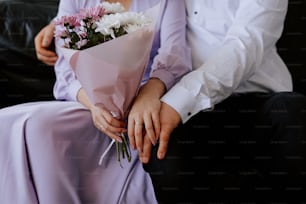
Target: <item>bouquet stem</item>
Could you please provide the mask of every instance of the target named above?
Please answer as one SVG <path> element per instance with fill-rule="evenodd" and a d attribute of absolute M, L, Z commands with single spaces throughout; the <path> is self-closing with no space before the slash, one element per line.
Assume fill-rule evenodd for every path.
<path fill-rule="evenodd" d="M 121 160 L 121 154 L 123 159 L 125 159 L 126 156 L 127 159 L 129 163 L 131 160 L 131 152 L 129 143 L 124 134 L 125 133 L 121 133 L 120 136 L 122 139 L 122 143 L 120 143 L 117 141 L 116 140 L 116 145 L 117 159 L 121 167 L 122 167 Z"/>
<path fill-rule="evenodd" d="M 116 147 L 117 159 L 117 160 L 122 168 L 123 168 L 121 161 L 121 156 L 123 159 L 127 158 L 128 162 L 132 161 L 131 160 L 131 152 L 129 143 L 124 134 L 125 133 L 121 133 L 120 136 L 122 138 L 122 142 L 121 143 L 117 141 L 114 138 L 108 146 L 107 148 L 101 156 L 99 161 L 99 165 L 101 165 L 106 155 L 109 151 L 115 142 Z"/>

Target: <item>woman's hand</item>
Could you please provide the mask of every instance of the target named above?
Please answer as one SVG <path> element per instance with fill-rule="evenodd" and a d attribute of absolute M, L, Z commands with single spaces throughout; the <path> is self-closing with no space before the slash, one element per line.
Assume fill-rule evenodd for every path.
<path fill-rule="evenodd" d="M 78 92 L 77 97 L 78 101 L 90 110 L 92 117 L 93 122 L 97 129 L 98 129 L 107 135 L 111 138 L 114 139 L 119 142 L 122 142 L 122 140 L 119 133 L 123 133 L 127 131 L 125 122 L 115 118 L 111 113 L 111 112 L 102 107 L 94 106 L 96 105 L 92 104 L 83 88 L 81 88 Z"/>
<path fill-rule="evenodd" d="M 168 142 L 169 144 L 171 134 L 176 127 L 181 123 L 181 119 L 179 113 L 174 109 L 170 106 L 167 104 L 162 102 L 161 104 L 160 115 L 159 119 L 160 119 L 161 128 L 159 138 L 159 144 L 158 148 L 157 157 L 159 159 L 164 159 L 168 149 Z M 143 151 L 139 153 L 139 159 L 140 159 L 142 163 L 148 163 L 151 157 L 152 144 L 150 142 L 147 136 L 144 137 Z"/>
<path fill-rule="evenodd" d="M 122 142 L 122 140 L 120 136 L 119 137 L 120 133 L 122 133 L 126 132 L 125 126 L 126 128 L 126 126 L 125 122 L 117 119 L 107 110 L 103 108 L 96 106 L 92 106 L 90 109 L 92 115 L 92 119 L 94 124 L 97 128 L 98 129 L 113 139 L 114 139 L 119 142 Z"/>
<path fill-rule="evenodd" d="M 159 114 L 161 106 L 160 98 L 166 90 L 165 86 L 161 80 L 155 78 L 151 78 L 140 90 L 139 93 L 134 102 L 129 114 L 128 121 L 128 134 L 131 145 L 133 149 L 137 149 L 141 154 L 144 147 L 144 138 L 146 135 L 154 146 L 157 142 L 160 132 L 160 123 Z"/>

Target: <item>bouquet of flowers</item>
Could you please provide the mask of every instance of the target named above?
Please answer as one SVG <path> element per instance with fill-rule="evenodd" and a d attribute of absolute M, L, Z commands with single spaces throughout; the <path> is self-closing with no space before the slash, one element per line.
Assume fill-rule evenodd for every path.
<path fill-rule="evenodd" d="M 68 60 L 76 76 L 90 99 L 95 105 L 104 107 L 111 111 L 114 117 L 124 119 L 127 115 L 131 103 L 136 95 L 147 64 L 149 59 L 151 49 L 154 35 L 155 22 L 158 6 L 156 6 L 142 13 L 131 12 L 125 11 L 124 7 L 119 3 L 114 3 L 102 2 L 99 6 L 86 9 L 81 9 L 79 13 L 69 16 L 63 16 L 55 20 L 56 30 L 54 34 L 57 40 L 63 39 L 63 46 L 59 47 L 66 60 Z M 130 148 L 124 134 L 121 135 L 123 143 L 116 142 L 117 158 L 121 166 L 121 157 L 126 158 L 130 161 Z M 104 157 L 115 141 L 114 139 L 99 160 L 100 165 Z"/>

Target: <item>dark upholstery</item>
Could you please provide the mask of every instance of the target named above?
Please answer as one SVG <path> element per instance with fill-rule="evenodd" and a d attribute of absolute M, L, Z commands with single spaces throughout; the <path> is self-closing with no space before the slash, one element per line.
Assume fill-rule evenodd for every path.
<path fill-rule="evenodd" d="M 0 107 L 4 107 L 10 105 L 28 101 L 47 100 L 53 99 L 52 90 L 55 78 L 53 68 L 45 65 L 37 60 L 34 47 L 34 37 L 38 31 L 52 19 L 56 15 L 57 9 L 57 0 L 41 1 L 28 0 L 26 1 L 17 1 L 9 0 L 9 1 L 0 1 L 0 86 Z"/>
<path fill-rule="evenodd" d="M 289 0 L 289 7 L 285 24 L 285 28 L 282 36 L 278 43 L 278 49 L 279 53 L 287 65 L 293 77 L 294 87 L 294 91 L 300 92 L 306 95 L 306 32 L 306 0 Z"/>

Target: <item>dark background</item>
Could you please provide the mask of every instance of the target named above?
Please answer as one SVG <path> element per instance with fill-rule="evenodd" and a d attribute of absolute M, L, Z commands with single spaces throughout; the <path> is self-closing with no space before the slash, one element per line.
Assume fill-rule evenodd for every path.
<path fill-rule="evenodd" d="M 37 60 L 35 53 L 34 42 L 34 38 L 37 33 L 43 26 L 47 25 L 56 14 L 57 10 L 58 1 L 54 0 L 44 1 L 32 0 L 14 1 L 16 0 L 0 1 L 0 107 L 3 107 L 24 102 L 42 100 L 48 100 L 53 99 L 52 89 L 55 78 L 53 68 L 46 65 Z"/>

